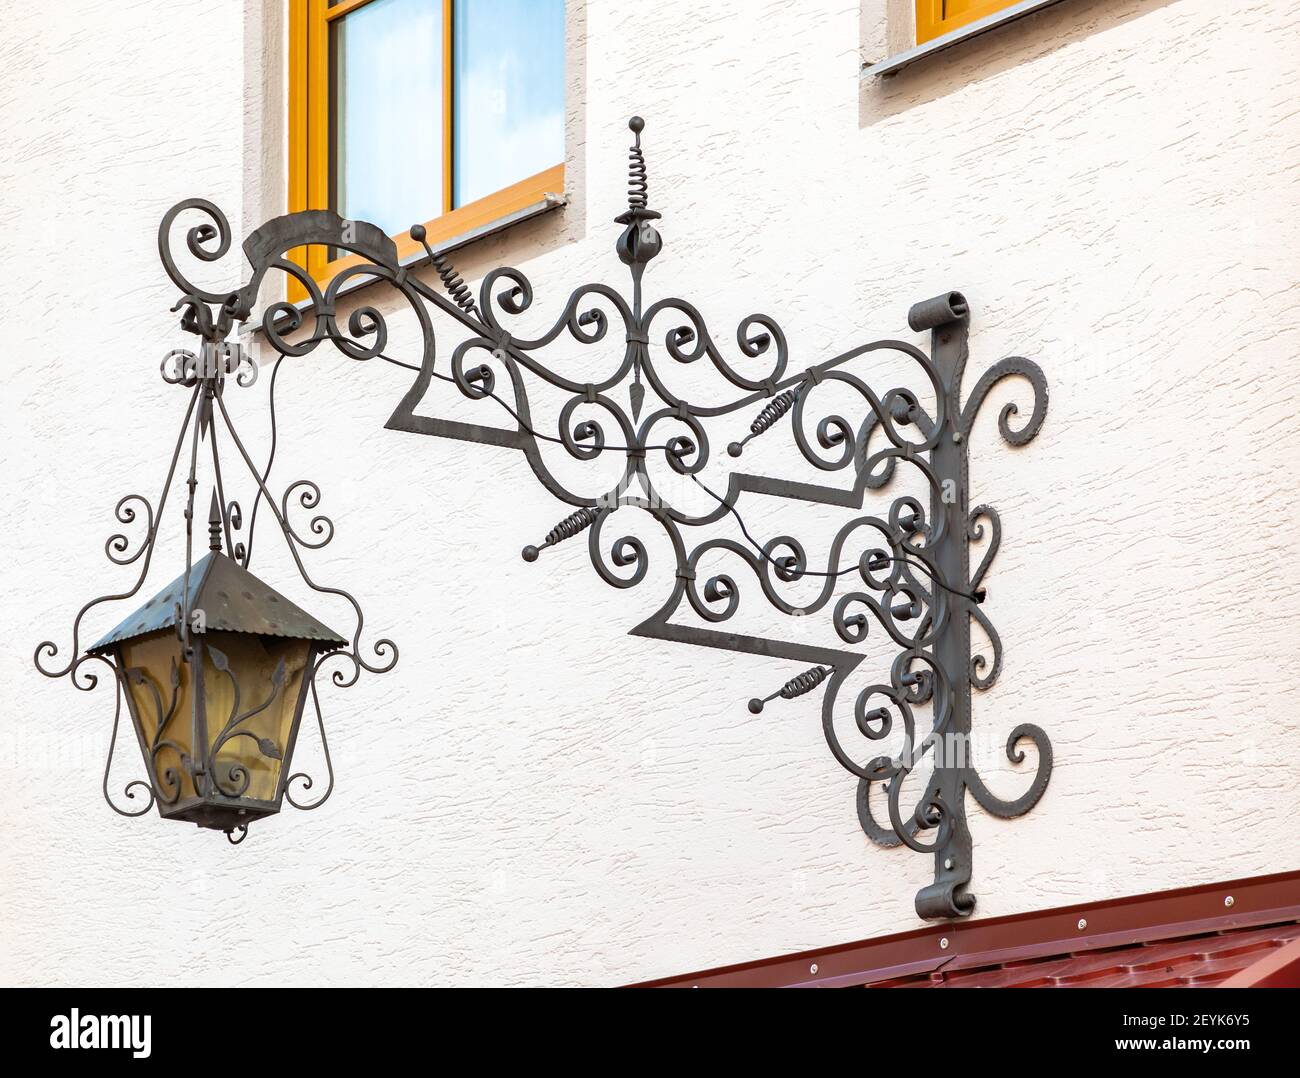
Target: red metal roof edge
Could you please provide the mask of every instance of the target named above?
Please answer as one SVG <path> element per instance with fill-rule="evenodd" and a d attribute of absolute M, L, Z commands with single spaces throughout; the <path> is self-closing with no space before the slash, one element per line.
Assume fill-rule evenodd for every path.
<path fill-rule="evenodd" d="M 1222 983 L 1221 988 L 1233 988 L 1300 987 L 1300 938 L 1272 953 L 1265 956 Z"/>
<path fill-rule="evenodd" d="M 938 970 L 957 970 L 1058 954 L 1080 952 L 1300 919 L 1300 870 L 986 919 L 950 922 L 892 935 L 639 983 L 633 987 L 771 987 L 863 985 Z"/>

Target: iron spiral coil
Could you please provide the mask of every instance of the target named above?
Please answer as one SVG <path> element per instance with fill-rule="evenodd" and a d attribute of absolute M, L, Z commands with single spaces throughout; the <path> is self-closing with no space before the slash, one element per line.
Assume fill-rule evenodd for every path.
<path fill-rule="evenodd" d="M 475 309 L 475 303 L 469 288 L 447 259 L 443 253 L 433 255 L 432 263 L 450 296 L 461 309 L 468 313 L 473 313 Z"/>
<path fill-rule="evenodd" d="M 547 534 L 544 542 L 548 545 L 554 545 L 578 534 L 593 524 L 597 518 L 597 513 L 593 509 L 584 507 L 577 510 L 560 522 Z"/>
<path fill-rule="evenodd" d="M 829 672 L 829 668 L 818 666 L 810 669 L 790 680 L 782 688 L 779 693 L 781 698 L 789 700 L 808 693 L 823 681 Z"/>
<path fill-rule="evenodd" d="M 629 148 L 628 187 L 628 203 L 630 210 L 645 209 L 648 204 L 648 173 L 643 151 L 640 146 L 638 137 L 636 144 Z"/>
<path fill-rule="evenodd" d="M 763 433 L 792 408 L 797 398 L 797 390 L 792 389 L 786 391 L 773 399 L 761 410 L 750 426 L 752 435 L 757 436 Z"/>

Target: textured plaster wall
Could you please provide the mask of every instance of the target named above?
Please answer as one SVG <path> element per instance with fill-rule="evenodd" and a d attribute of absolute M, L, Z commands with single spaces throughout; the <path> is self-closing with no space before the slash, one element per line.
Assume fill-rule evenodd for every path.
<path fill-rule="evenodd" d="M 796 673 L 788 664 L 624 636 L 670 586 L 666 548 L 643 526 L 654 566 L 642 587 L 622 593 L 599 583 L 579 541 L 526 566 L 517 554 L 563 515 L 516 453 L 383 430 L 409 375 L 321 350 L 282 369 L 280 481 L 318 478 L 339 537 L 309 562 L 317 578 L 349 587 L 403 654 L 393 674 L 324 696 L 339 787 L 322 810 L 267 821 L 236 851 L 213 832 L 111 814 L 98 792 L 112 698 L 38 677 L 29 662 L 38 640 L 61 641 L 79 604 L 128 578 L 101 556 L 118 496 L 157 493 L 182 401 L 155 373 L 163 352 L 183 344 L 153 244 L 157 219 L 174 200 L 197 193 L 224 205 L 239 236 L 282 206 L 280 12 L 250 2 L 80 3 L 15 8 L 0 46 L 0 218 L 5 406 L 0 471 L 4 560 L 0 659 L 0 981 L 28 983 L 615 983 L 908 929 L 928 859 L 869 845 L 853 816 L 854 783 L 825 749 L 815 696 L 750 716 L 743 703 Z M 979 914 L 996 915 L 1295 867 L 1300 643 L 1298 224 L 1300 26 L 1283 0 L 1070 0 L 880 85 L 859 85 L 858 66 L 889 40 L 885 2 L 622 4 L 591 0 L 571 13 L 569 208 L 460 255 L 470 280 L 504 260 L 532 276 L 544 319 L 580 280 L 625 281 L 612 250 L 630 113 L 641 112 L 667 252 L 650 268 L 648 293 L 692 298 L 725 343 L 742 315 L 763 309 L 784 325 L 797 367 L 874 337 L 903 336 L 910 303 L 958 287 L 974 304 L 969 382 L 1003 354 L 1037 358 L 1052 385 L 1049 418 L 1035 443 L 1014 451 L 996 437 L 996 412 L 1024 386 L 990 398 L 972 442 L 973 497 L 1000 509 L 1005 530 L 987 607 L 1007 647 L 1001 682 L 974 703 L 992 785 L 1013 794 L 1028 780 L 996 767 L 996 744 L 1019 721 L 1040 722 L 1055 743 L 1056 773 L 1034 813 L 1007 823 L 971 808 Z M 753 530 L 823 539 L 843 517 L 761 498 L 744 506 Z M 831 643 L 824 628 L 764 614 L 753 583 L 738 575 L 748 601 L 736 629 Z M 256 454 L 265 451 L 264 384 L 229 396 Z M 769 435 L 745 461 L 798 475 L 787 433 Z M 565 371 L 605 370 L 612 353 L 566 346 L 554 358 Z M 278 586 L 292 573 L 268 531 L 254 568 Z M 692 401 L 726 396 L 719 380 L 677 371 Z M 133 745 L 121 736 L 113 793 L 139 772 Z M 391 354 L 416 355 L 410 321 L 394 316 Z M 171 579 L 181 554 L 169 539 L 147 591 Z M 884 675 L 889 652 L 873 644 L 858 684 Z M 435 391 L 423 411 L 462 417 L 469 407 Z M 230 286 L 241 272 L 232 259 L 205 279 Z M 746 415 L 712 433 L 718 447 L 744 429 Z M 315 612 L 343 623 L 344 610 L 314 601 Z M 309 731 L 300 762 L 320 759 Z"/>

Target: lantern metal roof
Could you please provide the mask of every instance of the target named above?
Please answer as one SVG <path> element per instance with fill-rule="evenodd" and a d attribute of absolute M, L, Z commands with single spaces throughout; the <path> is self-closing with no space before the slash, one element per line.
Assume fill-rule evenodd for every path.
<path fill-rule="evenodd" d="M 185 574 L 179 576 L 87 650 L 88 654 L 101 654 L 122 642 L 175 626 L 178 603 L 188 610 L 203 610 L 206 631 L 221 630 L 319 641 L 327 651 L 347 644 L 344 638 L 256 577 L 221 551 L 212 550 L 189 570 L 189 603 L 182 603 L 185 587 Z"/>

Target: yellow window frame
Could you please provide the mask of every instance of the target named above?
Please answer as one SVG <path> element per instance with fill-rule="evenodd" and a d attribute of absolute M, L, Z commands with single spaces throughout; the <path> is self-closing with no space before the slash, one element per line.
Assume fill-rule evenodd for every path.
<path fill-rule="evenodd" d="M 923 44 L 951 31 L 1012 5 L 1016 0 L 943 0 L 916 0 L 916 44 Z"/>
<path fill-rule="evenodd" d="M 331 6 L 327 0 L 290 0 L 288 46 L 289 105 L 288 212 L 329 208 L 330 115 L 329 24 L 373 0 L 344 0 Z M 443 18 L 443 202 L 438 215 L 425 222 L 428 243 L 434 247 L 543 201 L 548 193 L 558 194 L 564 191 L 565 169 L 563 162 L 471 203 L 452 209 L 454 71 L 453 66 L 452 0 L 445 0 Z M 327 247 L 315 245 L 290 252 L 290 256 L 324 287 L 338 272 L 365 260 L 357 255 L 330 259 Z M 406 231 L 393 236 L 401 260 L 418 253 L 422 248 Z M 297 281 L 289 281 L 289 300 L 296 302 L 306 298 L 306 292 Z"/>

